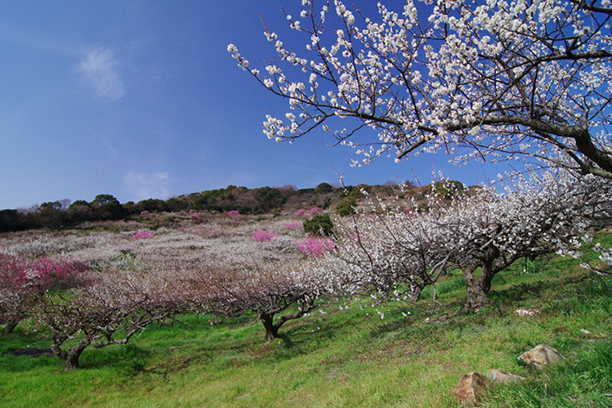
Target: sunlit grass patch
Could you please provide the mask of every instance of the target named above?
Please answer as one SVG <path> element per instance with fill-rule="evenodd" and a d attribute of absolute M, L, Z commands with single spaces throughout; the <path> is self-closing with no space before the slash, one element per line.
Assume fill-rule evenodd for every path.
<path fill-rule="evenodd" d="M 264 342 L 264 329 L 254 313 L 248 313 L 236 318 L 214 321 L 210 315 L 184 314 L 171 325 L 152 324 L 134 337 L 128 346 L 114 346 L 84 351 L 81 369 L 67 372 L 57 357 L 17 357 L 1 353 L 30 346 L 43 348 L 50 346 L 49 335 L 24 322 L 0 341 L 0 404 L 7 406 L 206 406 L 235 407 L 268 406 L 396 406 L 417 407 L 458 406 L 451 391 L 463 374 L 472 370 L 485 374 L 493 367 L 527 377 L 524 383 L 492 387 L 486 404 L 499 407 L 543 406 L 606 406 L 611 388 L 612 279 L 588 273 L 572 258 L 554 258 L 542 264 L 537 273 L 524 273 L 520 261 L 495 277 L 490 304 L 477 311 L 462 313 L 460 307 L 466 298 L 461 273 L 457 270 L 437 283 L 439 307 L 434 309 L 428 292 L 414 309 L 398 304 L 380 305 L 384 318 L 358 300 L 322 304 L 320 309 L 283 326 L 280 337 L 268 343 Z M 566 357 L 564 362 L 540 372 L 517 365 L 517 356 L 540 343 L 549 344 Z M 513 312 L 522 306 L 539 310 L 533 317 L 519 317 Z"/>

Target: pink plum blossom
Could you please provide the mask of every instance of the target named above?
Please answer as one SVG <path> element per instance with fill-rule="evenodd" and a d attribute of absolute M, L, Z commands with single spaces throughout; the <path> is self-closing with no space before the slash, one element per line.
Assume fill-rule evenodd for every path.
<path fill-rule="evenodd" d="M 269 241 L 276 237 L 278 235 L 277 234 L 270 232 L 264 231 L 260 229 L 257 230 L 257 231 L 252 234 L 252 237 L 255 242 L 264 242 Z"/>
<path fill-rule="evenodd" d="M 288 229 L 294 229 L 301 228 L 302 226 L 302 222 L 296 221 L 297 222 L 292 222 L 285 225 L 285 228 Z"/>
<path fill-rule="evenodd" d="M 335 244 L 332 239 L 328 238 L 307 237 L 301 240 L 296 241 L 295 244 L 299 251 L 308 256 L 312 255 L 317 256 L 321 256 L 326 252 L 330 252 L 335 248 Z"/>
<path fill-rule="evenodd" d="M 25 260 L 18 256 L 15 256 L 0 250 L 0 286 L 6 287 L 25 286 L 40 288 L 42 289 L 60 285 L 62 286 L 69 285 L 80 277 L 84 277 L 85 272 L 89 269 L 84 263 L 70 258 L 54 258 L 42 257 L 31 260 Z"/>
<path fill-rule="evenodd" d="M 132 240 L 143 239 L 145 239 L 153 237 L 153 235 L 151 232 L 147 231 L 140 231 L 138 232 L 132 236 Z"/>

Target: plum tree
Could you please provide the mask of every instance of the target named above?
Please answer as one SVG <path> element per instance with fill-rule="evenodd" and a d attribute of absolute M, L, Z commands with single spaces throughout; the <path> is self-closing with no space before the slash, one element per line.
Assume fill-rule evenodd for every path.
<path fill-rule="evenodd" d="M 155 322 L 160 322 L 173 317 L 181 308 L 182 303 L 176 303 L 177 297 L 171 295 L 176 290 L 175 286 L 151 276 L 137 277 L 130 274 L 107 272 L 96 276 L 87 286 L 79 288 L 69 297 L 45 291 L 33 305 L 29 313 L 41 324 L 50 330 L 52 338 L 51 351 L 64 361 L 67 370 L 77 369 L 80 365 L 79 360 L 84 350 L 90 346 L 100 348 L 115 344 L 127 344 L 133 336 Z"/>
<path fill-rule="evenodd" d="M 289 110 L 282 119 L 268 115 L 263 125 L 265 135 L 278 141 L 294 140 L 318 128 L 330 133 L 339 143 L 354 147 L 364 158 L 354 164 L 368 163 L 381 155 L 394 155 L 397 161 L 412 154 L 442 151 L 455 154 L 456 163 L 470 160 L 537 159 L 547 165 L 562 166 L 612 179 L 612 143 L 609 131 L 611 115 L 612 85 L 610 21 L 612 10 L 608 1 L 560 0 L 491 0 L 484 2 L 469 0 L 406 1 L 397 12 L 379 3 L 379 14 L 370 16 L 350 11 L 342 1 L 325 2 L 317 9 L 315 1 L 303 0 L 299 19 L 288 14 L 287 18 L 291 28 L 304 35 L 307 46 L 299 51 L 289 50 L 277 34 L 266 29 L 265 35 L 275 48 L 277 56 L 262 71 L 252 67 L 234 44 L 228 45 L 228 51 L 262 86 L 289 102 Z M 378 136 L 357 138 L 357 133 L 366 128 L 372 128 Z"/>
<path fill-rule="evenodd" d="M 450 270 L 460 269 L 465 279 L 467 294 L 466 309 L 475 309 L 487 303 L 493 277 L 518 259 L 556 252 L 571 253 L 579 237 L 600 219 L 609 219 L 611 213 L 610 200 L 612 186 L 607 180 L 593 176 L 576 176 L 568 171 L 559 171 L 517 180 L 512 188 L 504 194 L 491 187 L 476 189 L 469 193 L 455 194 L 450 203 L 446 203 L 433 185 L 424 211 L 406 211 L 405 207 L 387 208 L 384 202 L 373 202 L 370 208 L 338 224 L 337 252 L 326 254 L 326 258 L 340 258 L 344 264 L 341 268 L 354 277 L 346 282 L 359 282 L 358 287 L 367 289 L 382 300 L 417 301 L 425 286 L 435 286 L 436 282 Z M 410 203 L 410 208 L 418 208 L 414 203 Z M 334 268 L 338 269 L 338 262 L 334 261 Z"/>

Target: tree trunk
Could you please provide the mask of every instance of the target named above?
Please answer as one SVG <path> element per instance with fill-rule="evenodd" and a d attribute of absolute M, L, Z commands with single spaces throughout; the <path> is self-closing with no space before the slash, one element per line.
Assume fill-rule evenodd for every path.
<path fill-rule="evenodd" d="M 489 300 L 487 295 L 491 288 L 492 279 L 495 275 L 495 271 L 493 269 L 493 262 L 499 255 L 499 251 L 494 247 L 487 251 L 488 255 L 482 263 L 482 273 L 477 280 L 473 275 L 475 268 L 474 266 L 467 267 L 462 270 L 466 284 L 467 298 L 466 303 L 462 309 L 465 310 L 475 310 L 489 303 Z"/>
<path fill-rule="evenodd" d="M 78 349 L 72 348 L 67 354 L 67 359 L 65 360 L 66 368 L 69 371 L 80 368 L 79 367 L 79 360 L 80 356 L 84 350 L 84 348 L 82 349 Z"/>
<path fill-rule="evenodd" d="M 264 312 L 258 312 L 258 316 L 260 320 L 264 326 L 266 333 L 266 341 L 269 342 L 278 337 L 278 332 L 279 326 L 274 325 L 273 321 L 274 315 L 271 315 Z"/>
<path fill-rule="evenodd" d="M 409 301 L 412 303 L 416 303 L 419 299 L 422 291 L 424 287 L 424 285 L 416 285 L 415 283 L 415 285 L 411 287 L 411 292 L 409 297 Z"/>
<path fill-rule="evenodd" d="M 61 350 L 58 345 L 52 345 L 51 349 L 58 357 L 64 361 L 67 372 L 79 368 L 79 359 L 82 353 L 87 347 L 90 343 L 86 341 L 81 341 L 76 345 L 67 350 Z"/>
<path fill-rule="evenodd" d="M 16 328 L 20 321 L 19 319 L 12 319 L 8 321 L 7 320 L 6 325 L 2 333 L 3 337 L 5 335 L 7 335 L 13 331 Z"/>
<path fill-rule="evenodd" d="M 482 277 L 478 279 L 474 278 L 472 271 L 463 270 L 463 274 L 465 279 L 466 285 L 467 299 L 465 304 L 463 305 L 462 310 L 466 311 L 469 310 L 474 310 L 488 304 L 489 300 L 487 296 L 488 291 L 483 284 Z"/>

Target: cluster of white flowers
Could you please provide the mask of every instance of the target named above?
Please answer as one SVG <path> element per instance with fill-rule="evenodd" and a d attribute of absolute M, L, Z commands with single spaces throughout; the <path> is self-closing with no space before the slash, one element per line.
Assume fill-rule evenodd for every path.
<path fill-rule="evenodd" d="M 221 316 L 230 316 L 253 310 L 258 314 L 272 338 L 285 321 L 301 317 L 316 306 L 315 301 L 323 294 L 333 294 L 338 286 L 336 277 L 327 270 L 311 263 L 296 247 L 296 237 L 304 238 L 303 228 L 294 228 L 293 224 L 301 226 L 302 218 L 265 219 L 245 216 L 237 224 L 220 215 L 207 218 L 207 223 L 180 229 L 158 228 L 140 239 L 133 239 L 135 230 L 149 232 L 140 224 L 133 230 L 129 224 L 117 224 L 115 228 L 126 227 L 125 231 L 88 233 L 33 231 L 8 235 L 3 240 L 3 254 L 28 258 L 61 253 L 90 266 L 88 285 L 76 290 L 70 301 L 60 304 L 44 293 L 33 293 L 28 297 L 21 295 L 22 285 L 7 286 L 3 280 L 0 290 L 0 315 L 18 321 L 26 315 L 35 317 L 41 324 L 49 326 L 58 335 L 54 350 L 60 357 L 65 356 L 65 341 L 70 338 L 82 339 L 83 331 L 92 334 L 78 346 L 102 346 L 127 339 L 114 339 L 115 330 L 123 326 L 128 337 L 140 318 L 144 319 L 141 328 L 154 321 L 189 310 Z M 251 238 L 254 231 L 265 227 L 275 238 L 264 242 L 256 242 Z M 274 317 L 296 303 L 300 312 L 281 316 L 274 322 Z M 106 327 L 109 335 L 105 340 L 99 336 L 98 327 Z M 84 321 L 77 321 L 74 316 L 88 316 Z M 67 366 L 78 363 L 78 354 L 75 361 L 67 361 Z M 290 229 L 287 221 L 294 221 Z"/>
<path fill-rule="evenodd" d="M 454 183 L 436 183 L 424 204 L 408 203 L 391 207 L 384 203 L 374 201 L 356 217 L 343 220 L 337 251 L 326 256 L 329 267 L 341 274 L 342 281 L 350 284 L 353 291 L 369 289 L 378 300 L 416 301 L 425 287 L 435 285 L 439 278 L 454 269 L 461 269 L 468 285 L 468 304 L 475 307 L 480 299 L 470 299 L 470 289 L 485 296 L 494 275 L 522 257 L 533 257 L 558 251 L 566 253 L 575 249 L 579 237 L 599 219 L 609 218 L 612 214 L 612 186 L 600 178 L 589 176 L 574 176 L 568 172 L 562 171 L 540 175 L 534 174 L 527 179 L 518 176 L 510 189 L 503 195 L 491 187 L 482 187 L 467 193 Z M 480 278 L 474 278 L 473 271 L 479 267 L 483 270 Z M 609 251 L 602 251 L 602 257 L 609 256 Z"/>
<path fill-rule="evenodd" d="M 507 1 L 491 0 L 484 3 L 473 0 L 461 0 L 417 7 L 408 0 L 400 14 L 379 3 L 379 18 L 363 18 L 362 24 L 342 1 L 334 0 L 335 20 L 324 23 L 328 5 L 317 11 L 313 2 L 305 2 L 300 15 L 309 17 L 309 27 L 298 27 L 306 36 L 306 58 L 287 50 L 276 34 L 265 31 L 268 39 L 276 42 L 278 62 L 300 67 L 306 78 L 286 83 L 285 75 L 278 66 L 268 66 L 268 76 L 262 78 L 257 70 L 250 72 L 262 85 L 289 100 L 289 108 L 300 112 L 298 121 L 286 124 L 280 119 L 263 123 L 265 135 L 276 140 L 292 140 L 326 124 L 329 132 L 340 141 L 347 141 L 356 131 L 369 126 L 378 131 L 378 140 L 367 142 L 373 149 L 359 147 L 359 152 L 364 158 L 360 163 L 368 163 L 376 157 L 394 155 L 400 159 L 407 155 L 446 150 L 453 153 L 465 148 L 470 152 L 456 157 L 456 164 L 490 155 L 493 159 L 516 158 L 518 153 L 530 160 L 534 158 L 556 162 L 562 156 L 564 165 L 612 177 L 612 142 L 608 129 L 611 119 L 612 70 L 609 63 L 611 38 L 607 17 L 611 11 L 607 2 L 600 5 L 566 0 Z M 231 44 L 228 50 L 245 70 L 249 64 Z M 583 144 L 592 143 L 598 153 L 593 155 Z M 335 120 L 348 117 L 354 120 L 352 125 Z M 324 44 L 327 30 L 331 44 Z M 293 84 L 311 84 L 299 89 Z M 566 41 L 567 35 L 572 35 L 573 41 Z M 296 22 L 288 16 L 294 27 Z"/>

